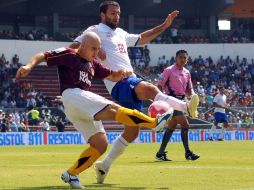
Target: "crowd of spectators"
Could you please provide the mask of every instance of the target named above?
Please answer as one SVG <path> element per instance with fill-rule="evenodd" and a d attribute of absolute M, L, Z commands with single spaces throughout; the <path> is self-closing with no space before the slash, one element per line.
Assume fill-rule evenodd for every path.
<path fill-rule="evenodd" d="M 152 43 L 159 44 L 170 44 L 174 43 L 179 44 L 196 44 L 217 43 L 250 43 L 254 41 L 254 37 L 253 34 L 250 29 L 251 25 L 245 24 L 240 24 L 238 28 L 231 30 L 233 31 L 217 31 L 215 35 L 210 36 L 203 34 L 192 34 L 190 35 L 186 34 L 176 27 L 172 27 L 169 31 L 164 33 L 153 40 Z"/>
<path fill-rule="evenodd" d="M 8 131 L 17 132 L 17 131 L 22 132 L 29 131 L 28 124 L 27 116 L 25 112 L 23 111 L 18 112 L 17 110 L 14 110 L 11 112 L 10 113 L 2 110 L 0 110 L 0 131 L 3 132 L 10 132 Z"/>
<path fill-rule="evenodd" d="M 31 83 L 19 81 L 16 81 L 15 77 L 17 69 L 22 65 L 19 61 L 19 57 L 18 55 L 14 55 L 11 62 L 7 61 L 4 54 L 2 54 L 0 58 L 0 93 L 0 107 L 5 108 L 15 108 L 44 107 L 51 107 L 52 105 L 52 101 L 46 97 L 44 96 L 43 92 L 39 91 L 37 91 L 32 87 Z"/>
<path fill-rule="evenodd" d="M 246 58 L 240 59 L 238 55 L 234 60 L 230 57 L 225 57 L 221 56 L 219 60 L 214 61 L 211 57 L 205 58 L 200 56 L 196 58 L 189 57 L 188 63 L 186 67 L 192 73 L 192 79 L 195 91 L 199 94 L 200 100 L 200 106 L 209 111 L 212 107 L 213 97 L 216 95 L 218 86 L 225 86 L 227 89 L 227 98 L 231 107 L 241 107 L 240 109 L 247 107 L 254 107 L 254 99 L 252 95 L 254 92 L 254 59 L 248 61 Z M 39 117 L 33 119 L 32 112 L 34 108 L 43 108 L 56 107 L 61 110 L 63 110 L 63 106 L 60 101 L 53 101 L 44 96 L 43 92 L 34 90 L 31 84 L 26 82 L 17 82 L 15 79 L 15 73 L 20 66 L 19 57 L 18 55 L 14 55 L 11 61 L 7 61 L 3 53 L 0 58 L 0 109 L 10 109 L 12 112 L 5 112 L 1 111 L 0 119 L 1 131 L 28 131 L 27 125 L 41 125 L 41 130 L 51 130 L 47 127 L 47 122 L 52 122 L 52 119 L 48 118 L 49 113 L 42 112 Z M 166 56 L 162 55 L 158 60 L 157 66 L 153 67 L 150 66 L 150 51 L 146 46 L 142 52 L 138 49 L 133 49 L 137 52 L 141 52 L 139 59 L 131 59 L 136 73 L 148 80 L 156 84 L 160 73 L 168 66 L 174 64 L 176 58 L 172 57 L 168 61 Z M 228 111 L 230 122 L 245 126 L 253 126 L 253 109 L 242 111 Z M 201 112 L 200 118 L 210 121 L 214 115 L 209 112 Z M 64 127 L 59 118 L 54 121 L 58 121 L 59 131 L 62 131 Z M 21 111 L 17 108 L 26 108 Z M 18 119 L 19 117 L 19 122 L 15 123 Z"/>
<path fill-rule="evenodd" d="M 238 55 L 234 60 L 228 56 L 225 59 L 222 55 L 219 60 L 215 61 L 210 57 L 204 59 L 201 55 L 193 60 L 190 58 L 188 63 L 186 67 L 191 72 L 194 85 L 198 93 L 203 96 L 210 95 L 214 94 L 217 90 L 216 86 L 225 86 L 228 90 L 228 100 L 232 106 L 254 106 L 253 97 L 252 95 L 254 91 L 254 59 L 250 60 L 245 59 L 244 57 L 241 61 Z M 206 96 L 201 104 L 206 104 Z"/>
<path fill-rule="evenodd" d="M 230 123 L 231 128 L 253 128 L 254 126 L 253 120 L 254 122 L 253 110 L 244 110 L 241 109 L 237 110 L 227 111 L 228 121 Z M 213 123 L 215 122 L 214 114 L 213 113 L 213 109 L 208 110 L 210 111 L 204 112 L 199 112 L 199 118 L 206 121 Z"/>
<path fill-rule="evenodd" d="M 151 43 L 158 44 L 198 44 L 217 43 L 252 43 L 254 40 L 249 29 L 244 30 L 240 30 L 238 29 L 231 32 L 217 32 L 214 36 L 208 37 L 210 36 L 194 34 L 188 35 L 181 33 L 180 32 L 177 36 L 173 37 L 171 35 L 167 35 L 163 34 L 154 39 Z"/>
<path fill-rule="evenodd" d="M 42 29 L 32 29 L 31 31 L 27 32 L 22 32 L 16 33 L 12 30 L 0 30 L 0 39 L 9 39 L 22 40 L 26 40 L 45 41 L 68 41 L 68 42 L 72 41 L 77 37 L 78 33 L 72 32 L 68 32 L 64 33 L 56 32 L 54 36 L 50 36 L 47 32 Z"/>
<path fill-rule="evenodd" d="M 58 123 L 62 121 L 57 118 L 52 118 L 50 112 L 50 107 L 55 107 L 63 112 L 63 106 L 61 102 L 58 98 L 52 100 L 44 95 L 40 90 L 36 91 L 32 86 L 31 83 L 19 81 L 15 81 L 15 76 L 17 69 L 22 65 L 19 61 L 19 56 L 15 54 L 13 57 L 11 62 L 6 60 L 5 56 L 3 53 L 0 58 L 0 131 L 4 132 L 9 131 L 28 131 L 31 129 L 27 126 L 41 126 L 36 128 L 37 131 L 46 130 L 47 132 L 51 128 L 47 127 L 47 123 L 51 123 L 51 125 L 58 121 Z M 64 129 L 63 125 L 58 125 L 61 131 L 65 130 Z M 37 109 L 41 110 L 40 114 Z"/>
<path fill-rule="evenodd" d="M 200 99 L 200 107 L 204 109 L 200 113 L 199 118 L 213 123 L 214 119 L 213 108 L 212 106 L 214 97 L 218 92 L 217 86 L 225 86 L 227 89 L 227 99 L 231 109 L 228 109 L 229 122 L 234 124 L 231 126 L 235 128 L 246 127 L 254 127 L 253 123 L 254 119 L 254 97 L 252 96 L 254 92 L 254 60 L 247 61 L 244 57 L 241 61 L 238 56 L 234 61 L 229 57 L 224 58 L 222 55 L 218 61 L 214 61 L 211 57 L 205 59 L 200 56 L 194 59 L 190 57 L 187 66 L 186 64 L 187 69 L 191 72 L 194 89 L 198 94 Z M 142 68 L 136 59 L 136 63 L 132 63 L 135 69 L 136 73 L 145 79 L 157 85 L 157 79 L 163 70 L 175 62 L 175 58 L 173 57 L 169 60 L 167 60 L 165 55 L 158 59 L 157 66 L 152 67 L 148 65 Z"/>
<path fill-rule="evenodd" d="M 212 97 L 214 97 L 217 92 L 217 86 L 225 86 L 228 90 L 228 100 L 231 106 L 249 106 L 254 107 L 254 100 L 253 96 L 254 90 L 254 59 L 250 60 L 244 58 L 240 60 L 238 55 L 234 60 L 228 56 L 229 57 L 225 57 L 221 56 L 219 60 L 214 61 L 211 57 L 205 58 L 201 56 L 193 59 L 190 56 L 186 67 L 191 73 L 195 91 L 199 94 L 200 98 L 200 105 L 204 107 L 209 107 L 212 103 Z M 148 64 L 141 66 L 137 61 L 132 63 L 136 70 L 138 74 L 150 81 L 156 84 L 157 79 L 163 70 L 167 67 L 175 63 L 175 58 L 171 57 L 169 61 L 164 54 L 162 56 L 158 58 L 157 66 L 152 67 Z"/>
<path fill-rule="evenodd" d="M 60 116 L 56 116 L 51 114 L 51 110 L 49 109 L 40 110 L 40 111 L 36 108 L 32 108 L 31 110 L 23 109 L 13 109 L 1 110 L 0 108 L 0 132 L 19 132 L 40 131 L 52 131 L 64 132 L 66 124 L 70 125 L 70 122 L 64 119 Z M 53 130 L 52 127 L 55 126 Z"/>
<path fill-rule="evenodd" d="M 239 24 L 239 26 L 231 31 L 217 31 L 216 34 L 211 36 L 204 34 L 187 34 L 183 31 L 181 26 L 173 26 L 167 31 L 155 38 L 151 43 L 160 44 L 179 44 L 192 43 L 190 44 L 205 43 L 250 43 L 254 41 L 254 37 L 252 32 L 250 28 L 253 28 L 252 24 Z M 6 39 L 29 40 L 52 41 L 73 41 L 78 35 L 78 33 L 73 31 L 67 32 L 57 32 L 51 36 L 45 29 L 39 28 L 35 28 L 27 32 L 27 31 L 4 30 L 0 30 L 0 39 Z"/>

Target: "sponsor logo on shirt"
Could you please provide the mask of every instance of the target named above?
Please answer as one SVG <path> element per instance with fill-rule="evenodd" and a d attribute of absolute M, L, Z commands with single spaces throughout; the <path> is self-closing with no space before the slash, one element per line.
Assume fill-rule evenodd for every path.
<path fill-rule="evenodd" d="M 88 78 L 88 73 L 84 72 L 85 71 L 80 71 L 80 73 L 79 80 L 89 85 L 90 86 L 91 86 L 91 82 Z"/>

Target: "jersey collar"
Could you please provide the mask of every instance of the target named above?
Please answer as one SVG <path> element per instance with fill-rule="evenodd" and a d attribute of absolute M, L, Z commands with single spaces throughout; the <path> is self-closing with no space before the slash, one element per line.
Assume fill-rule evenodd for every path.
<path fill-rule="evenodd" d="M 99 26 L 103 29 L 109 31 L 114 32 L 118 29 L 117 28 L 114 30 L 105 24 L 104 23 L 100 23 Z"/>

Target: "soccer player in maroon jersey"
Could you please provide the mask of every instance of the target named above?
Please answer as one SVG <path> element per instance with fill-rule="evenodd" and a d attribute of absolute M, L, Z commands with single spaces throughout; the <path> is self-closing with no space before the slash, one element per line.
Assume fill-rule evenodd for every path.
<path fill-rule="evenodd" d="M 73 188 L 84 188 L 84 186 L 80 183 L 78 175 L 92 165 L 106 150 L 108 144 L 104 129 L 100 120 L 115 120 L 125 125 L 137 127 L 143 126 L 156 131 L 162 129 L 171 117 L 172 114 L 168 112 L 156 118 L 151 118 L 138 111 L 125 108 L 89 91 L 91 84 L 91 79 L 94 77 L 100 79 L 107 79 L 113 81 L 118 81 L 132 74 L 129 70 L 111 70 L 95 60 L 100 48 L 100 40 L 97 34 L 93 32 L 85 32 L 83 40 L 79 48 L 76 50 L 68 48 L 60 48 L 55 50 L 42 53 L 38 53 L 31 59 L 27 65 L 23 66 L 17 71 L 16 78 L 26 77 L 36 65 L 46 60 L 48 66 L 57 66 L 59 72 L 60 88 L 63 102 L 65 109 L 65 113 L 72 122 L 74 126 L 83 136 L 85 140 L 89 142 L 89 147 L 81 153 L 80 157 L 73 166 L 63 173 L 61 177 L 64 182 L 68 182 Z"/>

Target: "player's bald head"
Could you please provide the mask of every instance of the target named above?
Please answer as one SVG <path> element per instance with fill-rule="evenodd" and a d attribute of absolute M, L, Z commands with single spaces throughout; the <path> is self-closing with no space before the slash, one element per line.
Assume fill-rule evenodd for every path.
<path fill-rule="evenodd" d="M 82 44 L 87 44 L 85 43 L 92 44 L 97 43 L 101 44 L 101 41 L 98 35 L 94 32 L 85 32 L 84 31 L 83 36 Z"/>
<path fill-rule="evenodd" d="M 80 46 L 79 45 L 78 51 L 80 55 L 84 58 L 89 61 L 91 61 L 97 57 L 95 56 L 97 56 L 101 46 L 101 41 L 99 37 L 96 33 L 92 32 L 84 32 L 83 35 L 83 39 Z"/>

